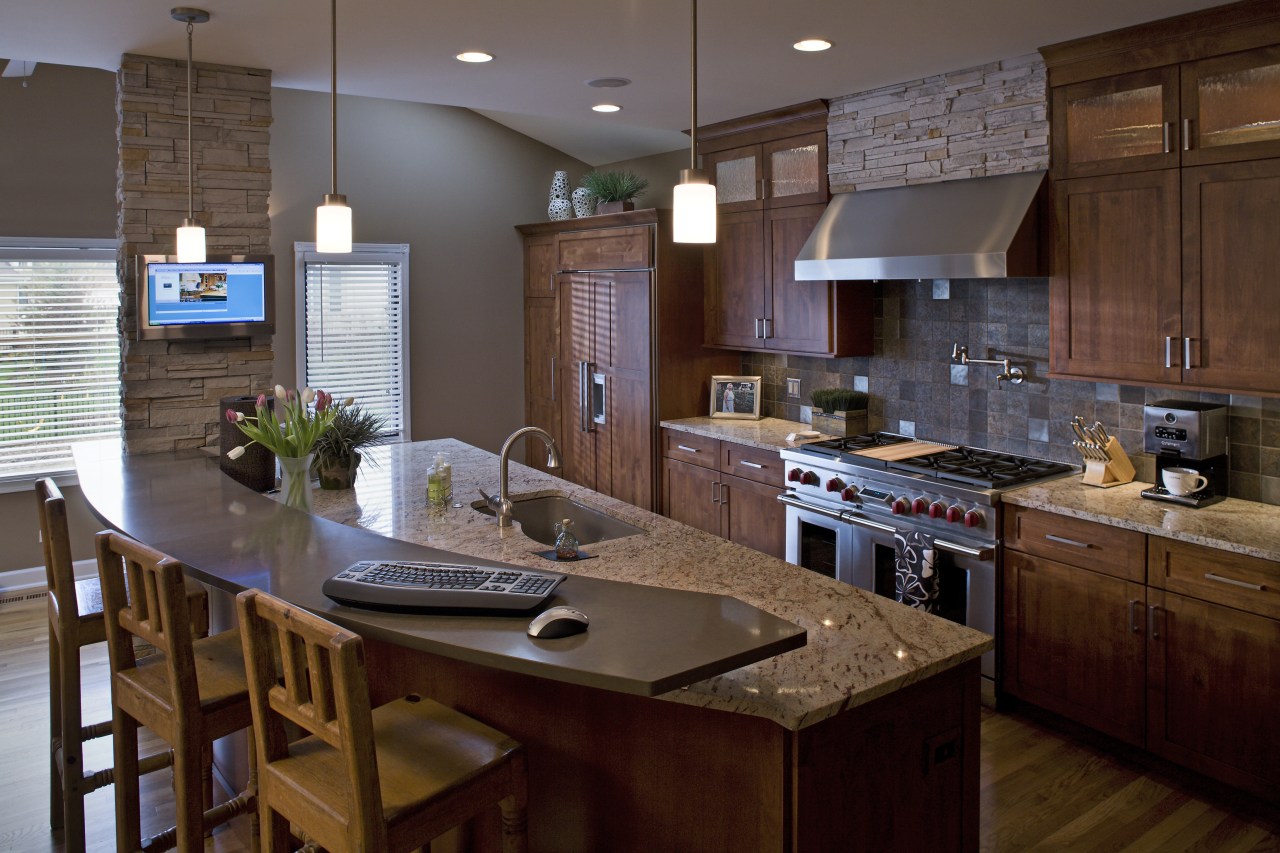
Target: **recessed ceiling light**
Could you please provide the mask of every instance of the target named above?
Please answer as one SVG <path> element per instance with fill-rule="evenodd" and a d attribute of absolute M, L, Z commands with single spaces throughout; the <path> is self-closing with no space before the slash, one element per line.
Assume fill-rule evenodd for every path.
<path fill-rule="evenodd" d="M 626 86 L 630 84 L 631 80 L 619 77 L 603 77 L 592 79 L 585 82 L 587 86 L 595 88 L 618 88 Z"/>
<path fill-rule="evenodd" d="M 832 43 L 822 39 L 805 39 L 794 43 L 793 48 L 799 51 L 810 52 L 824 51 L 832 47 Z"/>
<path fill-rule="evenodd" d="M 611 113 L 620 111 L 622 108 L 618 105 L 606 103 L 602 103 L 591 106 L 593 111 L 604 113 Z"/>
<path fill-rule="evenodd" d="M 494 58 L 492 54 L 480 51 L 466 51 L 456 55 L 456 59 L 463 62 L 474 63 L 482 63 L 491 61 Z"/>

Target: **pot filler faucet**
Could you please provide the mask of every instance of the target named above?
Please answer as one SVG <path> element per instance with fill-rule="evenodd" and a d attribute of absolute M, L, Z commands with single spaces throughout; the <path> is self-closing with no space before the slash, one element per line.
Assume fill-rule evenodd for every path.
<path fill-rule="evenodd" d="M 1002 381 L 1007 380 L 1016 385 L 1023 383 L 1025 372 L 1021 367 L 1011 366 L 1009 358 L 999 359 L 973 359 L 968 356 L 967 347 L 954 342 L 951 357 L 953 362 L 962 365 L 977 364 L 1002 366 L 1003 372 L 995 376 L 998 389 Z"/>
<path fill-rule="evenodd" d="M 526 435 L 537 435 L 548 448 L 547 468 L 559 468 L 561 463 L 558 451 L 553 438 L 543 429 L 533 426 L 526 426 L 516 431 L 507 438 L 500 451 L 500 476 L 499 493 L 496 497 L 488 495 L 481 489 L 480 494 L 494 511 L 500 528 L 508 528 L 512 526 L 512 504 L 509 498 L 508 467 L 510 453 L 517 440 Z"/>

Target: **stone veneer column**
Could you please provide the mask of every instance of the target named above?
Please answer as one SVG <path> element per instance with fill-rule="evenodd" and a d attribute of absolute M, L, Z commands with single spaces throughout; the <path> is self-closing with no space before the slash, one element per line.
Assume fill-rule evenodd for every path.
<path fill-rule="evenodd" d="M 829 184 L 833 193 L 1045 169 L 1049 162 L 1046 81 L 1046 68 L 1038 53 L 837 98 L 829 103 Z"/>
<path fill-rule="evenodd" d="M 125 54 L 116 80 L 119 154 L 117 190 L 119 251 L 118 267 L 123 289 L 120 318 L 124 432 L 128 452 L 141 453 L 218 444 L 219 397 L 263 392 L 271 384 L 274 359 L 271 335 L 240 339 L 173 341 L 137 341 L 137 296 L 134 261 L 138 254 L 173 254 L 176 230 L 187 210 L 186 61 Z M 270 252 L 268 197 L 270 191 L 269 132 L 271 121 L 271 71 L 198 63 L 193 70 L 192 141 L 196 183 L 194 214 L 205 228 L 209 254 Z"/>

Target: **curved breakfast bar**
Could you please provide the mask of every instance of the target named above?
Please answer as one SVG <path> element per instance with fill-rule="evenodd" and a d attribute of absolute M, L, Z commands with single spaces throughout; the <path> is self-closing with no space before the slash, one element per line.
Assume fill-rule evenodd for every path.
<path fill-rule="evenodd" d="M 546 548 L 469 507 L 478 489 L 496 486 L 498 457 L 450 439 L 381 448 L 352 491 L 317 493 L 314 516 L 292 510 L 221 475 L 216 461 L 197 451 L 129 456 L 111 442 L 85 446 L 76 453 L 81 489 L 101 520 L 184 561 L 194 577 L 227 594 L 257 586 L 364 635 L 375 703 L 412 690 L 432 696 L 505 731 L 525 744 L 530 754 L 530 845 L 538 850 L 668 850 L 975 849 L 977 840 L 978 657 L 992 646 L 990 637 L 864 593 L 523 466 L 512 464 L 512 493 L 566 495 L 643 529 L 645 533 L 583 547 L 596 558 L 553 566 L 533 553 Z M 572 604 L 592 617 L 588 633 L 557 640 L 533 640 L 524 633 L 529 615 L 391 614 L 337 605 L 319 591 L 323 580 L 359 559 L 435 559 L 558 570 L 570 575 L 551 602 Z M 438 450 L 446 453 L 454 467 L 455 506 L 429 513 L 425 505 L 425 470 Z M 902 802 L 903 792 L 945 803 L 945 815 L 924 820 Z"/>

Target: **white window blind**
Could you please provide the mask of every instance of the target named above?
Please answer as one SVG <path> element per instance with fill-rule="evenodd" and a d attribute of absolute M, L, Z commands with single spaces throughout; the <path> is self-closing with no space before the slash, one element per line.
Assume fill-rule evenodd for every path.
<path fill-rule="evenodd" d="M 366 410 L 386 417 L 388 433 L 405 441 L 409 435 L 407 322 L 408 266 L 408 245 L 358 244 L 348 256 L 315 253 L 312 244 L 295 244 L 295 253 L 299 294 L 299 376 L 304 385 L 328 391 L 337 398 L 353 397 Z"/>
<path fill-rule="evenodd" d="M 120 350 L 117 330 L 120 290 L 117 280 L 114 241 L 0 240 L 0 479 L 26 478 L 72 470 L 71 443 L 120 435 L 120 405 Z"/>

